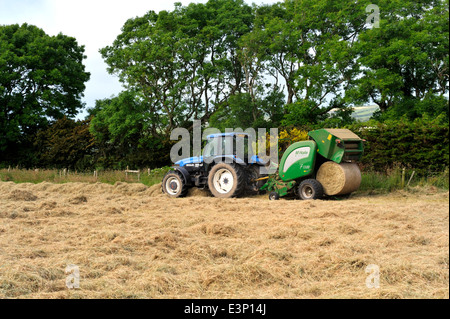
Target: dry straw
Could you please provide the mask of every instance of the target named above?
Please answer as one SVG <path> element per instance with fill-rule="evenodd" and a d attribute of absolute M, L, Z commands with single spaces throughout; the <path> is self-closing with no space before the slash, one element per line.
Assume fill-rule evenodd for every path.
<path fill-rule="evenodd" d="M 312 201 L 290 200 L 269 201 L 266 195 L 233 199 L 220 199 L 207 196 L 208 192 L 194 189 L 186 199 L 171 199 L 161 193 L 161 184 L 150 187 L 138 184 L 117 183 L 113 185 L 80 183 L 54 184 L 18 184 L 0 182 L 0 298 L 186 298 L 266 299 L 271 298 L 448 298 L 449 193 L 440 193 L 435 189 L 418 189 L 413 193 L 403 191 L 390 194 L 371 196 L 356 194 L 347 200 L 324 200 Z M 367 289 L 365 268 L 372 264 L 380 266 L 380 289 Z M 67 289 L 65 268 L 69 265 L 78 265 L 80 273 L 80 289 Z"/>

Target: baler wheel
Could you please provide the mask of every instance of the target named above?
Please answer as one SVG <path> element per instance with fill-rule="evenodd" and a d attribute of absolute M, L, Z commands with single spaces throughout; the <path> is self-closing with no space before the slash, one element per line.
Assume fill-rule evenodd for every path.
<path fill-rule="evenodd" d="M 269 200 L 275 200 L 273 201 L 278 200 L 279 200 L 280 197 L 278 193 L 274 192 L 271 192 L 269 195 Z"/>
<path fill-rule="evenodd" d="M 298 193 L 301 199 L 304 200 L 314 200 L 322 198 L 324 194 L 323 185 L 322 187 L 321 183 L 314 179 L 308 179 L 301 182 L 301 183 L 298 189 Z"/>

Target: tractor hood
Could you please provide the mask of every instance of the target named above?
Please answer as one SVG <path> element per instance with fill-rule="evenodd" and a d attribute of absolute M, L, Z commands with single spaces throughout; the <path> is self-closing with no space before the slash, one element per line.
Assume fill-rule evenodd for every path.
<path fill-rule="evenodd" d="M 199 156 L 201 157 L 192 157 L 181 160 L 175 163 L 175 165 L 182 167 L 188 164 L 198 164 L 203 163 L 203 156 Z"/>

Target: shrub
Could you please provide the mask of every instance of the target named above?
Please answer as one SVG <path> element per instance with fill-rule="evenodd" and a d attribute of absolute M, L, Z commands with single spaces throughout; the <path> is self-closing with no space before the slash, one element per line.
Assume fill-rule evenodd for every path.
<path fill-rule="evenodd" d="M 403 118 L 399 120 L 393 120 L 382 123 L 374 121 L 366 123 L 348 126 L 354 132 L 367 141 L 365 144 L 365 154 L 362 159 L 362 164 L 370 170 L 383 172 L 398 167 L 416 170 L 419 175 L 428 176 L 436 172 L 443 172 L 449 165 L 449 124 L 440 117 L 433 119 L 426 117 L 415 120 L 411 122 Z"/>

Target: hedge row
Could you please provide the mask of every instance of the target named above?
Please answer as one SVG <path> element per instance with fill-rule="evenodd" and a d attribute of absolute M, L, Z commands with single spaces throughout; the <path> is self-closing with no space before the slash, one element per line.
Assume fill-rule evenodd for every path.
<path fill-rule="evenodd" d="M 440 119 L 421 118 L 411 122 L 404 119 L 382 123 L 372 121 L 367 123 L 352 125 L 347 127 L 367 141 L 365 144 L 365 154 L 362 159 L 362 163 L 366 169 L 376 171 L 385 171 L 394 168 L 402 168 L 413 169 L 422 175 L 428 175 L 448 169 L 449 163 L 449 123 Z"/>

